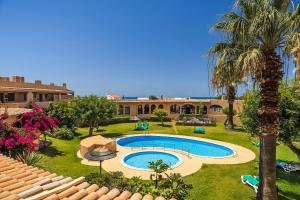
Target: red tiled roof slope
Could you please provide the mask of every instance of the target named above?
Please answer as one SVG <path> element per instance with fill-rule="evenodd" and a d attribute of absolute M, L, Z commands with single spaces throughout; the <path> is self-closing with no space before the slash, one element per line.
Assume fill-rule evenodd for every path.
<path fill-rule="evenodd" d="M 131 192 L 127 191 L 122 192 L 115 188 L 110 190 L 106 187 L 100 187 L 95 184 L 92 185 L 86 182 L 84 177 L 80 177 L 76 179 L 73 179 L 69 177 L 64 177 L 35 167 L 29 166 L 0 154 L 0 200 L 17 200 L 21 199 L 28 200 L 38 200 L 42 199 L 47 200 L 58 200 L 62 199 L 67 200 L 136 200 L 166 200 L 162 197 L 153 198 L 151 195 L 142 196 L 141 194 L 137 193 L 132 194 Z"/>

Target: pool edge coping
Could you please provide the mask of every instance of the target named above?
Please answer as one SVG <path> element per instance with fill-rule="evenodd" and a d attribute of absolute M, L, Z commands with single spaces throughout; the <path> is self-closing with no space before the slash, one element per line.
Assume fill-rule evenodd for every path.
<path fill-rule="evenodd" d="M 210 143 L 215 145 L 222 146 L 231 150 L 234 153 L 228 156 L 221 156 L 217 157 L 211 156 L 202 156 L 194 154 L 184 151 L 176 149 L 176 152 L 185 153 L 186 153 L 189 155 L 201 158 L 205 158 L 220 159 L 235 157 L 237 154 L 236 150 L 235 150 L 231 147 L 229 147 L 223 144 L 220 144 L 214 143 L 214 141 L 236 145 L 236 144 L 226 142 L 215 140 L 203 138 L 200 139 L 209 140 L 207 141 L 201 141 L 203 142 Z M 132 147 L 128 147 L 122 146 L 118 144 L 118 141 L 125 138 L 139 136 L 163 136 L 168 137 L 188 139 L 193 140 L 198 140 L 199 142 L 200 138 L 199 137 L 191 136 L 177 135 L 173 136 L 172 134 L 162 134 L 150 133 L 148 134 L 138 134 L 126 135 L 122 137 L 116 139 L 116 145 L 119 147 L 127 149 L 132 149 Z M 144 147 L 140 148 L 134 148 L 139 150 L 138 151 L 148 150 L 152 149 L 153 150 L 163 149 L 163 147 Z M 168 150 L 168 152 L 173 149 L 168 148 L 164 148 Z"/>

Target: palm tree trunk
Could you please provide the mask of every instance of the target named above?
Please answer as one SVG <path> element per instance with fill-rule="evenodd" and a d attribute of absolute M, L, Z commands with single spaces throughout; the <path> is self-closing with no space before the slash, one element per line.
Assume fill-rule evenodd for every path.
<path fill-rule="evenodd" d="M 233 118 L 234 114 L 233 110 L 233 106 L 235 99 L 235 87 L 233 86 L 229 86 L 228 89 L 228 93 L 227 91 L 228 97 L 228 107 L 229 105 L 228 109 L 227 120 L 228 118 L 227 125 L 227 129 L 231 129 L 230 130 L 234 129 L 234 125 Z"/>
<path fill-rule="evenodd" d="M 266 64 L 262 69 L 256 72 L 256 78 L 260 83 L 260 96 L 261 100 L 258 115 L 259 115 L 260 131 L 260 151 L 259 170 L 260 184 L 259 191 L 257 195 L 257 199 L 262 200 L 277 200 L 276 177 L 276 138 L 279 127 L 279 103 L 280 95 L 278 89 L 280 80 L 282 80 L 282 64 L 279 57 L 274 50 L 268 50 L 264 52 Z"/>

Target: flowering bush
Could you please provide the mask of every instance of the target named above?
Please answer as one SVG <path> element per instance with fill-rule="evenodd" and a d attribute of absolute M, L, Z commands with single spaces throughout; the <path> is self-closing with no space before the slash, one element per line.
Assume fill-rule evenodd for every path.
<path fill-rule="evenodd" d="M 17 129 L 4 122 L 2 118 L 0 118 L 0 151 L 4 154 L 13 157 L 15 157 L 20 154 L 25 152 L 29 152 L 29 153 L 33 151 L 35 147 L 34 141 L 35 137 L 33 133 L 30 131 L 20 131 Z"/>
<path fill-rule="evenodd" d="M 29 112 L 23 113 L 17 116 L 17 119 L 13 126 L 17 127 L 22 128 L 28 131 L 32 131 L 37 130 L 41 132 L 44 136 L 44 144 L 45 146 L 47 132 L 53 132 L 58 126 L 59 122 L 56 118 L 48 116 L 44 108 L 40 106 L 34 105 L 33 109 Z"/>

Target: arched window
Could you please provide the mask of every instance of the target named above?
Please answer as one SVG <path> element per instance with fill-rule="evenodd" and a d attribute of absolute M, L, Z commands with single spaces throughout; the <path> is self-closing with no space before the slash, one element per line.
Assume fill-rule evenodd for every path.
<path fill-rule="evenodd" d="M 156 108 L 156 105 L 152 104 L 154 105 L 151 105 L 151 115 L 153 113 Z"/>
<path fill-rule="evenodd" d="M 176 113 L 176 104 L 174 104 L 170 106 L 170 113 L 174 113 L 172 114 Z"/>
<path fill-rule="evenodd" d="M 119 105 L 118 111 L 118 115 L 123 115 L 124 113 L 123 114 L 124 109 L 123 111 L 124 106 L 123 105 Z"/>
<path fill-rule="evenodd" d="M 184 105 L 181 107 L 181 114 L 195 114 L 195 106 L 188 104 Z"/>
<path fill-rule="evenodd" d="M 143 114 L 143 109 L 142 105 L 138 105 L 137 109 L 138 107 L 138 114 L 140 114 L 138 115 Z"/>
<path fill-rule="evenodd" d="M 161 103 L 158 107 L 159 109 L 163 109 L 164 107 Z"/>
<path fill-rule="evenodd" d="M 221 106 L 217 105 L 211 105 L 210 107 L 210 111 L 213 112 L 222 112 L 223 108 Z"/>
<path fill-rule="evenodd" d="M 130 115 L 130 105 L 125 105 L 124 107 L 124 111 L 125 115 Z"/>
<path fill-rule="evenodd" d="M 145 105 L 144 108 L 144 114 L 149 114 L 150 110 L 149 105 Z"/>

